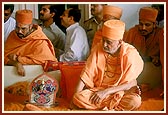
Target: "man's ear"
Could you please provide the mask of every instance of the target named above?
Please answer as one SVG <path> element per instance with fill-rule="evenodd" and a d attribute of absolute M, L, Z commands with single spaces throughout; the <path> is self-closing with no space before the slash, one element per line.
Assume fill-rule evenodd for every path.
<path fill-rule="evenodd" d="M 51 14 L 52 19 L 55 15 L 56 15 L 53 11 Z"/>
<path fill-rule="evenodd" d="M 74 21 L 74 17 L 72 16 L 69 17 L 71 21 Z"/>
<path fill-rule="evenodd" d="M 157 22 L 155 22 L 157 21 L 153 22 L 154 28 L 156 28 Z"/>
<path fill-rule="evenodd" d="M 31 30 L 33 28 L 33 24 L 31 24 L 29 26 Z"/>
<path fill-rule="evenodd" d="M 123 40 L 121 38 L 119 41 L 120 45 L 121 44 Z"/>
<path fill-rule="evenodd" d="M 120 38 L 118 45 L 119 46 L 121 46 L 123 40 L 121 39 Z"/>

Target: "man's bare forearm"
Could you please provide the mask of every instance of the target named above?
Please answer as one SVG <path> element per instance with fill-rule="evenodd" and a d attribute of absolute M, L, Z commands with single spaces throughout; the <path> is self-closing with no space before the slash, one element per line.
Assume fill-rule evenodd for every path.
<path fill-rule="evenodd" d="M 132 81 L 128 83 L 125 83 L 121 85 L 115 86 L 105 89 L 107 94 L 109 95 L 110 94 L 117 93 L 115 92 L 122 91 L 129 90 L 130 88 L 137 85 L 137 81 L 135 80 Z"/>

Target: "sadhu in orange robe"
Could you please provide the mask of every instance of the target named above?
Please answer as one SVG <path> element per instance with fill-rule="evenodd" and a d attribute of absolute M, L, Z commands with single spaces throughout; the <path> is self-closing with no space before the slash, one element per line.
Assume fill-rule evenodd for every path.
<path fill-rule="evenodd" d="M 160 60 L 162 64 L 164 62 L 161 60 L 164 60 L 163 57 L 163 42 L 164 38 L 163 33 L 163 29 L 158 27 L 156 27 L 150 35 L 146 38 L 140 34 L 139 30 L 138 29 L 138 25 L 135 25 L 134 27 L 129 30 L 126 34 L 124 38 L 124 41 L 131 44 L 136 47 L 143 59 L 145 63 L 144 67 L 144 71 L 141 74 L 138 79 L 138 82 L 141 84 L 145 84 L 143 83 L 150 85 L 151 89 L 152 88 L 160 85 L 161 80 L 163 79 L 162 75 L 163 71 L 163 67 L 159 66 L 155 66 L 152 62 L 151 57 L 155 57 L 160 58 L 160 55 L 161 57 L 161 59 Z M 162 43 L 161 41 L 162 39 Z M 160 49 L 161 47 L 162 49 Z M 161 50 L 161 52 L 159 51 Z M 161 55 L 159 54 L 161 53 Z"/>
<path fill-rule="evenodd" d="M 92 104 L 89 100 L 93 92 L 110 87 L 117 86 L 126 83 L 133 81 L 131 80 L 136 80 L 140 73 L 142 72 L 143 68 L 143 61 L 141 57 L 137 51 L 134 47 L 128 44 L 123 42 L 120 49 L 120 53 L 118 57 L 114 57 L 110 56 L 106 53 L 103 50 L 102 44 L 98 44 L 93 48 L 91 53 L 87 61 L 86 65 L 81 74 L 81 80 L 85 83 L 88 88 L 78 92 L 74 94 L 73 101 L 73 103 L 79 107 L 79 108 L 83 108 L 93 110 L 102 110 L 100 109 L 107 107 L 109 111 L 110 110 L 133 110 L 137 108 L 141 105 L 141 98 L 137 93 L 124 91 L 119 91 L 110 95 L 103 100 L 103 101 L 98 104 Z"/>
<path fill-rule="evenodd" d="M 139 30 L 138 29 L 138 25 L 136 25 L 136 26 L 130 29 L 126 34 L 124 38 L 124 41 L 131 44 L 136 47 L 138 51 L 139 51 L 141 55 L 144 59 L 144 60 L 149 57 L 155 56 L 159 57 L 160 53 L 160 46 L 159 37 L 160 39 L 162 38 L 163 40 L 163 29 L 157 27 L 153 30 L 153 34 L 152 32 L 148 37 L 149 38 L 146 38 L 140 34 Z"/>
<path fill-rule="evenodd" d="M 38 30 L 36 30 L 32 33 L 23 39 L 19 38 L 16 33 L 15 30 L 11 32 L 7 39 L 6 44 L 5 42 L 4 53 L 4 63 L 7 64 L 9 60 L 8 57 L 9 54 L 16 54 L 18 57 L 18 61 L 23 64 L 25 65 L 26 64 L 30 65 L 37 64 L 42 64 L 47 62 L 48 60 L 53 61 L 57 61 L 56 57 L 55 59 L 55 54 L 53 45 L 52 44 L 42 31 L 40 27 L 36 25 L 33 26 Z"/>

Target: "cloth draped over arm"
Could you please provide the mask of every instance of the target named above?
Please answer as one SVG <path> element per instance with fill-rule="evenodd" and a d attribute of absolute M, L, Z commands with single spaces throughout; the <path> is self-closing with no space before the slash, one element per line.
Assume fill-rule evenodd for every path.
<path fill-rule="evenodd" d="M 53 46 L 49 39 L 44 34 L 39 26 L 36 26 L 37 30 L 36 30 L 32 33 L 23 39 L 20 39 L 17 35 L 15 31 L 12 31 L 12 32 L 9 36 L 5 44 L 4 53 L 4 63 L 7 64 L 9 60 L 8 57 L 9 54 L 16 54 L 18 57 L 18 61 L 23 64 L 40 64 L 44 63 L 49 60 L 53 61 L 57 61 L 57 59 L 55 57 L 54 47 Z"/>

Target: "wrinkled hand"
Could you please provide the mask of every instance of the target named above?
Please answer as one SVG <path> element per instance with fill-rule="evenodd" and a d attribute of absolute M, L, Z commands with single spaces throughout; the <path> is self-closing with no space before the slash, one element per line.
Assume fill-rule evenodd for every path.
<path fill-rule="evenodd" d="M 9 54 L 8 56 L 9 60 L 8 64 L 11 65 L 15 66 L 17 70 L 17 73 L 22 76 L 25 76 L 25 70 L 23 66 L 20 62 L 18 62 L 17 58 L 18 58 L 16 54 Z"/>
<path fill-rule="evenodd" d="M 93 104 L 97 104 L 101 102 L 107 95 L 105 90 L 99 90 L 101 91 L 94 92 L 92 96 L 90 98 L 91 103 Z"/>
<path fill-rule="evenodd" d="M 138 85 L 136 86 L 134 86 L 128 90 L 127 89 L 127 93 L 130 92 L 135 93 L 139 95 L 141 95 L 141 91 Z"/>
<path fill-rule="evenodd" d="M 18 62 L 16 65 L 16 68 L 19 75 L 24 76 L 25 76 L 25 70 L 22 64 Z"/>

